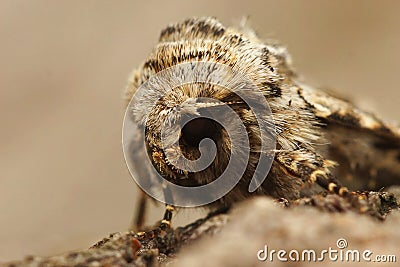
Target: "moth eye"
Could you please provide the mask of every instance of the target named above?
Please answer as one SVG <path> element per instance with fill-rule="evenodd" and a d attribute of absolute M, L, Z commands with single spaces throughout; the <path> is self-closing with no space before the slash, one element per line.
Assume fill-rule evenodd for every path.
<path fill-rule="evenodd" d="M 218 131 L 218 128 L 216 124 L 213 120 L 206 118 L 195 118 L 184 125 L 181 131 L 181 141 L 190 146 L 197 147 L 199 146 L 200 141 L 206 138 L 210 138 L 214 140 L 216 135 Z"/>

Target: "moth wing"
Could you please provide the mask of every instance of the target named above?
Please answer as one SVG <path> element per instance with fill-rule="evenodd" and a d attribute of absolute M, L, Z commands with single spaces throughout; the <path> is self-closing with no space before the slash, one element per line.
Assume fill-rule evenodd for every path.
<path fill-rule="evenodd" d="M 371 113 L 359 109 L 350 102 L 342 98 L 336 97 L 329 93 L 306 85 L 302 85 L 299 94 L 302 98 L 313 111 L 323 124 L 325 135 L 329 143 L 328 149 L 325 153 L 327 157 L 336 161 L 339 165 L 335 171 L 336 176 L 345 184 L 353 189 L 380 189 L 383 187 L 396 184 L 400 184 L 400 129 L 384 122 Z"/>

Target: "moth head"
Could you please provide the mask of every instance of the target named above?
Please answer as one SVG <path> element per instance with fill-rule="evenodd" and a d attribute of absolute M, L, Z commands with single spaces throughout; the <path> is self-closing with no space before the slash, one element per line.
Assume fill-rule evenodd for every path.
<path fill-rule="evenodd" d="M 230 145 L 228 135 L 223 126 L 214 117 L 222 103 L 206 94 L 207 90 L 204 85 L 197 85 L 187 85 L 171 90 L 166 94 L 158 99 L 148 116 L 145 125 L 145 142 L 148 155 L 151 160 L 153 165 L 161 175 L 167 179 L 190 185 L 189 179 L 192 175 L 201 173 L 208 172 L 208 177 L 217 176 L 218 174 L 215 170 L 215 165 L 224 166 L 222 161 L 229 160 L 229 147 Z"/>

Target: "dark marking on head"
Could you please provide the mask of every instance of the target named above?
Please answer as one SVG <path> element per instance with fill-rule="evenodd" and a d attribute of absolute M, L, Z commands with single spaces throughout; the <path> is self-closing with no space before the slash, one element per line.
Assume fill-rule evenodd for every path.
<path fill-rule="evenodd" d="M 281 88 L 277 85 L 270 82 L 265 82 L 261 84 L 263 85 L 262 86 L 268 89 L 269 95 L 267 96 L 274 97 L 280 97 L 282 96 L 282 92 Z"/>
<path fill-rule="evenodd" d="M 176 27 L 171 25 L 172 26 L 169 26 L 161 31 L 160 38 L 158 39 L 162 39 L 166 36 L 171 35 L 178 29 Z"/>
<path fill-rule="evenodd" d="M 170 39 L 174 40 L 179 39 L 184 39 L 189 36 L 193 37 L 208 38 L 206 37 L 218 38 L 224 35 L 226 30 L 224 26 L 214 19 L 205 18 L 195 19 L 197 18 L 192 18 L 176 24 L 171 25 L 166 28 L 161 32 L 159 40 L 161 41 Z M 172 38 L 168 37 L 172 36 Z"/>
<path fill-rule="evenodd" d="M 196 30 L 199 32 L 203 32 L 201 33 L 208 34 L 210 32 L 211 26 L 204 21 L 200 21 L 197 25 Z"/>
<path fill-rule="evenodd" d="M 262 64 L 269 68 L 271 67 L 270 65 L 269 54 L 269 50 L 265 47 L 263 47 L 261 51 L 261 54 Z"/>
<path fill-rule="evenodd" d="M 159 57 L 157 58 L 150 58 L 144 63 L 143 68 L 146 69 L 154 71 L 156 73 L 170 66 L 177 64 L 179 60 L 178 58 L 174 57 L 168 59 L 166 58 Z"/>
<path fill-rule="evenodd" d="M 193 26 L 193 30 L 197 30 L 198 32 L 202 33 L 207 36 L 208 35 L 212 34 L 215 37 L 221 37 L 225 32 L 225 28 L 219 25 L 213 24 L 211 24 L 207 21 L 200 21 L 197 25 Z"/>
<path fill-rule="evenodd" d="M 214 29 L 213 33 L 215 37 L 219 37 L 223 35 L 225 33 L 225 29 L 223 28 L 216 28 L 218 29 Z"/>
<path fill-rule="evenodd" d="M 168 67 L 173 66 L 185 61 L 192 60 L 200 61 L 204 59 L 207 55 L 207 52 L 202 50 L 196 50 L 192 51 L 188 52 L 190 53 L 179 55 L 181 56 L 171 55 L 168 57 L 163 57 L 151 58 L 146 61 L 145 62 L 143 66 L 144 69 L 148 69 L 152 70 L 157 73 L 158 72 Z"/>
<path fill-rule="evenodd" d="M 235 34 L 233 34 L 229 36 L 229 41 L 231 44 L 235 44 L 238 45 L 242 43 L 243 43 L 244 40 L 243 39 L 241 35 Z"/>
<path fill-rule="evenodd" d="M 198 19 L 193 18 L 189 18 L 189 19 L 184 20 L 182 24 L 186 26 L 190 26 L 195 24 L 197 20 Z"/>
<path fill-rule="evenodd" d="M 151 58 L 149 59 L 144 63 L 143 68 L 146 69 L 150 69 L 155 71 L 156 72 L 160 71 L 162 68 L 162 66 L 158 60 Z"/>

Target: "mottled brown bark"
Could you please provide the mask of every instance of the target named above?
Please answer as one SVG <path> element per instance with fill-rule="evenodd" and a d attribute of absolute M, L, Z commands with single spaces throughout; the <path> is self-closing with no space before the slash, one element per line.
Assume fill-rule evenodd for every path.
<path fill-rule="evenodd" d="M 284 200 L 278 201 L 265 197 L 256 198 L 237 205 L 228 214 L 212 214 L 184 227 L 169 230 L 154 238 L 139 241 L 134 232 L 115 233 L 105 238 L 86 250 L 70 252 L 57 256 L 44 258 L 30 256 L 20 261 L 5 263 L 0 266 L 148 266 L 169 264 L 176 266 L 233 266 L 266 265 L 257 259 L 256 252 L 266 244 L 276 249 L 296 249 L 306 248 L 325 249 L 329 246 L 334 246 L 339 237 L 347 239 L 350 248 L 368 248 L 377 253 L 398 253 L 400 246 L 400 234 L 395 228 L 400 222 L 399 201 L 399 188 L 391 188 L 392 193 L 382 192 L 357 193 L 350 199 L 345 199 L 336 195 L 319 194 L 312 197 L 304 198 L 291 202 Z M 285 263 L 276 261 L 271 264 L 280 265 Z"/>

